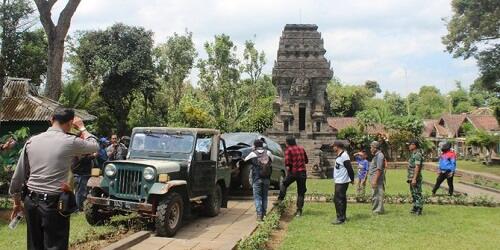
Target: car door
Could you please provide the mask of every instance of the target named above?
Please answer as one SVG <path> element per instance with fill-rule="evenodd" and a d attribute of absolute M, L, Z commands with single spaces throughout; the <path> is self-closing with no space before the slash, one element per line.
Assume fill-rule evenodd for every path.
<path fill-rule="evenodd" d="M 213 149 L 215 146 L 218 151 L 216 144 L 214 142 L 214 137 L 212 136 L 198 135 L 196 141 L 196 146 L 193 159 L 190 170 L 190 182 L 192 197 L 208 195 L 211 190 L 215 187 L 215 183 L 214 179 L 216 175 L 216 158 L 214 158 Z"/>

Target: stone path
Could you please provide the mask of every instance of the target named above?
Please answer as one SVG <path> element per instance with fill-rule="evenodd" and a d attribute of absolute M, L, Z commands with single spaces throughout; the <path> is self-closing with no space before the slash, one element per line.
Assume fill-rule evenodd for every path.
<path fill-rule="evenodd" d="M 240 239 L 247 237 L 254 231 L 257 225 L 256 220 L 255 208 L 252 201 L 244 200 L 246 201 L 229 201 L 227 209 L 223 208 L 218 216 L 210 218 L 202 217 L 193 220 L 184 225 L 179 231 L 174 238 L 166 238 L 153 236 L 130 248 L 135 250 L 180 249 L 194 249 L 198 250 L 205 249 L 232 249 Z M 271 203 L 268 207 L 271 208 Z"/>
<path fill-rule="evenodd" d="M 494 201 L 499 202 L 500 202 L 500 193 L 493 192 L 483 189 L 468 185 L 456 182 L 455 180 L 453 184 L 455 190 L 462 193 L 466 193 L 469 197 L 473 197 L 486 196 L 491 197 Z M 449 188 L 445 180 L 441 185 L 441 187 L 444 187 Z"/>

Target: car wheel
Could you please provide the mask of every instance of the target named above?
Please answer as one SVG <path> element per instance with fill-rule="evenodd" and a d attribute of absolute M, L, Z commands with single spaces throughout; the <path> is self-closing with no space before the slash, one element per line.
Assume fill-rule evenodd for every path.
<path fill-rule="evenodd" d="M 105 213 L 101 212 L 98 206 L 94 204 L 92 204 L 85 200 L 84 205 L 84 211 L 85 217 L 88 223 L 93 226 L 98 225 L 103 225 L 110 221 L 111 215 L 110 213 Z"/>
<path fill-rule="evenodd" d="M 175 192 L 171 192 L 161 199 L 158 204 L 156 213 L 155 226 L 157 235 L 163 237 L 170 237 L 174 236 L 182 224 L 182 219 L 184 206 L 183 201 L 181 195 Z"/>
<path fill-rule="evenodd" d="M 241 179 L 242 189 L 245 190 L 251 190 L 252 188 L 252 186 L 250 182 L 250 166 L 249 164 L 245 164 L 242 168 L 240 173 Z"/>
<path fill-rule="evenodd" d="M 216 216 L 219 214 L 222 203 L 222 191 L 221 187 L 218 183 L 212 192 L 213 193 L 206 198 L 208 199 L 203 200 L 204 210 L 206 215 L 212 217 Z"/>

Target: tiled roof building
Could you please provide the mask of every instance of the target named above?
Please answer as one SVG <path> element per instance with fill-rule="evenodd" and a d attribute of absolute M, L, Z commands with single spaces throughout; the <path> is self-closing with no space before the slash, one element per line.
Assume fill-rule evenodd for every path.
<path fill-rule="evenodd" d="M 0 135 L 2 135 L 15 130 L 21 127 L 29 127 L 32 134 L 44 131 L 49 127 L 51 117 L 55 109 L 62 106 L 62 104 L 43 96 L 39 95 L 36 89 L 29 83 L 29 79 L 17 78 L 9 78 L 3 88 L 3 93 L 1 102 L 0 119 Z M 83 110 L 75 110 L 77 116 L 81 117 L 85 121 L 90 121 L 97 118 Z"/>

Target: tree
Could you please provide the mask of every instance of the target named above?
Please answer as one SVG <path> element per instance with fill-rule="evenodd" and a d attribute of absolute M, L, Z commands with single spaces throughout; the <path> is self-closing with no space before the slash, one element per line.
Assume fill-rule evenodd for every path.
<path fill-rule="evenodd" d="M 500 31 L 499 27 L 500 19 L 500 2 L 497 0 L 453 0 L 451 4 L 454 13 L 451 19 L 447 24 L 448 34 L 442 38 L 442 42 L 446 47 L 447 51 L 457 57 L 469 58 L 474 56 L 478 61 L 478 65 L 480 69 L 481 73 L 477 83 L 483 88 L 491 91 L 500 92 L 500 87 L 499 83 L 500 77 L 500 45 L 498 41 L 500 37 Z"/>
<path fill-rule="evenodd" d="M 396 116 L 400 116 L 407 115 L 407 110 L 406 103 L 405 99 L 401 97 L 398 93 L 394 92 L 385 92 L 383 98 L 388 105 L 390 110 L 392 114 Z"/>
<path fill-rule="evenodd" d="M 455 113 L 465 113 L 471 111 L 473 107 L 469 97 L 469 93 L 463 88 L 460 82 L 456 82 L 457 89 L 453 91 L 450 91 L 449 94 L 450 99 L 454 114 Z"/>
<path fill-rule="evenodd" d="M 141 96 L 145 99 L 143 104 L 146 112 L 149 101 L 156 87 L 152 58 L 153 44 L 153 33 L 141 27 L 133 27 L 121 24 L 116 24 L 103 31 L 88 31 L 81 34 L 77 40 L 77 44 L 72 48 L 71 61 L 73 63 L 74 71 L 82 79 L 92 80 L 93 87 L 98 89 L 100 98 L 98 102 L 106 107 L 104 111 L 109 113 L 119 134 L 125 134 L 128 130 L 127 122 L 128 116 L 135 99 Z M 145 111 L 144 117 L 148 120 L 148 115 Z"/>
<path fill-rule="evenodd" d="M 243 55 L 243 63 L 241 71 L 245 73 L 249 76 L 250 82 L 253 85 L 255 85 L 257 81 L 261 76 L 263 67 L 266 63 L 266 60 L 264 51 L 259 52 L 255 47 L 255 42 L 250 40 L 246 40 L 245 43 L 245 47 Z"/>
<path fill-rule="evenodd" d="M 44 65 L 44 60 L 37 57 L 38 50 L 43 50 L 44 38 L 36 35 L 39 33 L 28 31 L 34 25 L 32 15 L 34 11 L 32 4 L 29 0 L 2 0 L 0 7 L 0 24 L 1 28 L 0 39 L 1 44 L 0 55 L 0 99 L 2 95 L 3 86 L 6 76 L 25 77 L 33 77 L 32 82 L 39 83 L 41 74 L 38 68 L 40 65 Z"/>
<path fill-rule="evenodd" d="M 437 88 L 433 86 L 421 86 L 416 102 L 412 103 L 411 104 L 415 110 L 415 114 L 419 117 L 424 118 L 434 118 L 438 117 L 447 110 L 446 100 L 445 99 Z"/>
<path fill-rule="evenodd" d="M 34 0 L 38 9 L 40 16 L 40 20 L 47 36 L 48 40 L 47 78 L 46 94 L 50 99 L 58 100 L 61 94 L 62 84 L 62 70 L 64 51 L 64 42 L 70 26 L 71 19 L 81 0 L 69 0 L 64 8 L 61 12 L 58 18 L 57 25 L 52 21 L 52 9 L 57 0 Z"/>
<path fill-rule="evenodd" d="M 376 95 L 377 93 L 381 93 L 382 91 L 377 81 L 371 80 L 367 80 L 364 85 L 364 87 L 370 91 L 372 93 L 372 97 Z"/>
<path fill-rule="evenodd" d="M 236 47 L 231 40 L 229 36 L 224 34 L 215 36 L 214 43 L 206 42 L 204 47 L 207 54 L 207 59 L 200 59 L 198 63 L 199 73 L 199 84 L 201 89 L 206 95 L 210 101 L 214 106 L 214 115 L 217 121 L 219 128 L 223 130 L 229 130 L 239 122 L 238 117 L 241 117 L 242 113 L 247 111 L 246 107 L 248 107 L 244 100 L 240 98 L 238 89 L 241 87 L 239 67 L 239 61 L 236 55 Z"/>
<path fill-rule="evenodd" d="M 483 130 L 477 130 L 467 134 L 466 139 L 466 143 L 480 148 L 482 152 L 484 148 L 486 152 L 485 155 L 485 162 L 488 166 L 491 162 L 491 158 L 492 152 L 497 145 L 500 140 L 500 136 L 498 135 L 491 134 Z"/>
<path fill-rule="evenodd" d="M 370 99 L 373 93 L 363 86 L 347 85 L 342 85 L 338 79 L 334 79 L 327 85 L 327 93 L 329 104 L 330 102 L 331 114 L 333 116 L 341 116 L 350 117 L 355 116 L 356 113 L 364 109 L 366 100 Z"/>
<path fill-rule="evenodd" d="M 176 33 L 167 39 L 167 42 L 160 44 L 154 50 L 155 62 L 161 79 L 164 84 L 164 87 L 171 93 L 173 108 L 177 109 L 182 96 L 184 85 L 184 81 L 189 74 L 193 66 L 194 61 L 197 55 L 195 47 L 192 38 L 192 33 L 186 31 L 185 35 L 179 35 Z"/>
<path fill-rule="evenodd" d="M 18 46 L 14 65 L 8 74 L 14 76 L 26 78 L 30 79 L 35 86 L 40 86 L 45 78 L 47 71 L 46 64 L 47 66 L 47 57 L 46 55 L 48 47 L 47 39 L 43 30 L 41 29 L 37 29 L 32 31 L 27 31 L 20 34 L 20 42 Z"/>

